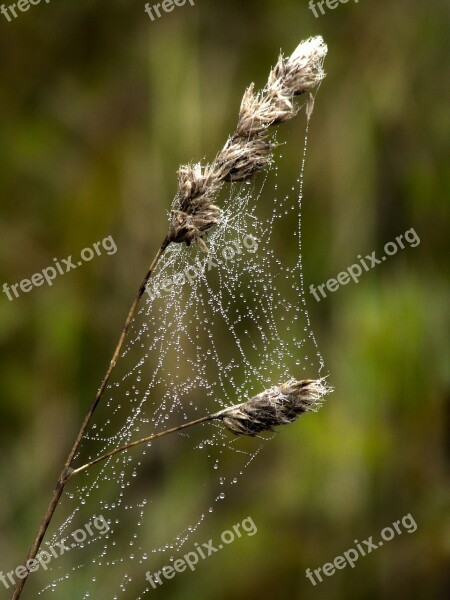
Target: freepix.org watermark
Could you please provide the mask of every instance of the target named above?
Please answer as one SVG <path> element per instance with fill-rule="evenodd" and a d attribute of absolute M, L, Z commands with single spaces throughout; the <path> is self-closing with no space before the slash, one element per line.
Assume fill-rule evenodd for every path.
<path fill-rule="evenodd" d="M 47 571 L 49 563 L 54 559 L 58 558 L 86 541 L 88 536 L 93 537 L 98 532 L 102 535 L 108 532 L 110 528 L 105 518 L 102 515 L 98 516 L 94 516 L 82 529 L 78 529 L 72 532 L 69 538 L 65 538 L 54 545 L 48 545 L 48 550 L 41 550 L 37 555 L 35 559 L 28 560 L 24 566 L 19 566 L 14 570 L 9 571 L 8 573 L 0 572 L 0 580 L 7 590 L 11 586 L 15 586 L 17 582 L 16 579 L 24 579 L 31 573 L 37 571 L 40 567 Z"/>
<path fill-rule="evenodd" d="M 396 241 L 386 243 L 384 247 L 385 254 L 381 257 L 377 259 L 375 250 L 364 258 L 358 255 L 359 262 L 352 265 L 342 272 L 337 275 L 337 278 L 330 278 L 327 282 L 316 287 L 312 283 L 310 286 L 310 292 L 318 302 L 327 297 L 327 293 L 325 292 L 325 288 L 330 292 L 334 292 L 342 285 L 346 285 L 352 280 L 357 284 L 364 271 L 366 272 L 385 261 L 391 256 L 395 255 L 400 249 L 404 249 L 405 245 L 403 239 L 413 248 L 420 244 L 420 239 L 414 229 L 412 228 L 397 237 Z M 317 290 L 321 292 L 322 298 L 318 295 Z"/>
<path fill-rule="evenodd" d="M 146 578 L 150 583 L 153 589 L 155 589 L 164 583 L 163 578 L 168 580 L 173 579 L 176 575 L 189 569 L 193 572 L 200 560 L 203 560 L 222 550 L 225 546 L 234 542 L 237 538 L 241 538 L 245 534 L 251 537 L 257 533 L 257 528 L 252 518 L 248 517 L 240 523 L 234 525 L 232 529 L 222 532 L 219 543 L 215 546 L 212 539 L 207 542 L 200 545 L 195 543 L 195 550 L 190 551 L 181 558 L 174 561 L 172 565 L 165 566 L 160 570 L 152 574 L 149 570 L 146 574 Z"/>
<path fill-rule="evenodd" d="M 109 255 L 114 255 L 117 251 L 117 247 L 111 235 L 105 238 L 100 242 L 94 243 L 92 248 L 88 247 L 83 249 L 80 254 L 80 259 L 76 263 L 72 259 L 72 255 L 65 259 L 57 260 L 59 259 L 53 258 L 55 265 L 47 267 L 40 272 L 33 274 L 30 279 L 24 279 L 18 283 L 10 285 L 4 282 L 2 289 L 10 301 L 19 297 L 20 291 L 24 293 L 29 293 L 35 287 L 39 287 L 46 283 L 52 287 L 53 281 L 58 275 L 63 275 L 80 266 L 85 262 L 91 261 L 94 257 L 102 255 L 102 248 Z"/>
<path fill-rule="evenodd" d="M 354 542 L 356 548 L 351 548 L 345 551 L 342 556 L 338 556 L 331 562 L 327 563 L 313 571 L 310 568 L 306 569 L 306 576 L 314 586 L 319 582 L 323 582 L 322 574 L 329 577 L 335 574 L 336 570 L 341 570 L 349 565 L 354 569 L 356 561 L 361 557 L 364 557 L 373 551 L 383 546 L 384 542 L 389 542 L 397 535 L 401 535 L 405 530 L 408 534 L 416 531 L 418 527 L 410 512 L 400 520 L 395 521 L 392 525 L 384 528 L 381 532 L 381 540 L 377 543 L 373 542 L 373 535 L 360 543 L 357 539 Z"/>
<path fill-rule="evenodd" d="M 152 279 L 147 285 L 146 292 L 152 300 L 160 296 L 162 292 L 170 293 L 174 288 L 184 286 L 186 283 L 191 285 L 205 273 L 210 271 L 227 261 L 233 260 L 237 255 L 241 255 L 245 252 L 252 254 L 256 253 L 258 249 L 258 242 L 252 235 L 248 234 L 243 237 L 241 242 L 239 238 L 222 248 L 220 256 L 215 256 L 209 255 L 206 261 L 197 260 L 195 264 L 187 267 L 183 271 L 175 273 L 173 276 L 164 278 L 161 283 L 156 282 Z"/>
<path fill-rule="evenodd" d="M 18 17 L 21 12 L 26 12 L 33 6 L 40 4 L 41 0 L 18 0 L 18 2 L 5 6 L 3 3 L 0 7 L 0 11 L 7 20 L 9 22 Z M 42 0 L 44 2 L 49 5 L 50 0 Z"/>
<path fill-rule="evenodd" d="M 168 13 L 172 12 L 176 7 L 182 7 L 187 4 L 190 4 L 191 6 L 195 6 L 194 0 L 163 0 L 163 2 L 152 5 L 151 6 L 149 2 L 145 4 L 145 11 L 148 15 L 152 21 L 162 16 L 161 11 Z"/>
<path fill-rule="evenodd" d="M 315 3 L 314 0 L 310 0 L 309 4 L 309 8 L 313 13 L 316 18 L 319 18 L 319 14 L 318 9 L 320 9 L 321 16 L 325 14 L 324 3 L 328 9 L 333 10 L 339 6 L 339 4 L 345 4 L 349 2 L 349 0 L 321 0 Z M 354 0 L 355 4 L 359 2 L 359 0 Z"/>

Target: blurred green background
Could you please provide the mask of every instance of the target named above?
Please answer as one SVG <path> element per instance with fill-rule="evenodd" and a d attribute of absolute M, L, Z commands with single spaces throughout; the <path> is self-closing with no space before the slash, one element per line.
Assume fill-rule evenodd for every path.
<path fill-rule="evenodd" d="M 149 260 L 165 234 L 179 163 L 213 157 L 234 127 L 242 93 L 252 79 L 261 88 L 281 48 L 289 54 L 303 38 L 321 33 L 329 47 L 325 80 L 318 95 L 311 125 L 303 209 L 304 284 L 321 284 L 364 256 L 413 227 L 422 241 L 417 248 L 408 248 L 318 303 L 307 293 L 309 315 L 335 391 L 322 411 L 278 435 L 252 463 L 230 499 L 207 522 L 196 540 L 205 541 L 251 514 L 259 534 L 241 541 L 202 564 L 194 574 L 182 574 L 162 587 L 157 597 L 172 599 L 415 599 L 447 599 L 450 528 L 448 462 L 450 449 L 449 244 L 448 108 L 444 98 L 448 87 L 448 7 L 444 1 L 348 2 L 316 19 L 303 1 L 286 0 L 250 2 L 198 0 L 152 22 L 144 11 L 144 2 L 117 0 L 40 3 L 10 23 L 0 14 L 0 212 L 0 284 L 17 282 L 111 234 L 118 245 L 117 255 L 99 257 L 84 267 L 11 302 L 0 295 L 0 468 L 0 571 L 22 563 L 62 463 L 107 364 L 131 299 Z M 320 567 L 359 541 L 377 533 L 410 512 L 419 526 L 417 532 L 400 536 L 376 552 L 313 587 L 305 577 L 305 569 Z M 302 151 L 303 123 L 289 123 L 290 143 L 283 155 L 288 164 L 297 165 Z M 168 472 L 176 468 L 176 454 L 169 456 Z M 136 592 L 138 596 L 141 573 L 135 572 Z"/>

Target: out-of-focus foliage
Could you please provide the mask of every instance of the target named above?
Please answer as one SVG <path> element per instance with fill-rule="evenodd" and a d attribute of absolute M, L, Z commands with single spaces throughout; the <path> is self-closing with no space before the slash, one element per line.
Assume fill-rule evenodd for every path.
<path fill-rule="evenodd" d="M 10 303 L 3 292 L 0 297 L 0 467 L 0 570 L 20 565 L 43 512 L 59 468 L 107 364 L 126 311 L 149 260 L 166 231 L 166 214 L 176 187 L 176 168 L 189 160 L 211 159 L 234 127 L 242 91 L 252 79 L 261 87 L 281 47 L 287 54 L 308 35 L 322 34 L 329 46 L 325 80 L 318 94 L 310 132 L 303 215 L 304 276 L 306 285 L 321 284 L 364 256 L 413 227 L 422 241 L 416 248 L 408 248 L 318 303 L 307 294 L 311 320 L 336 391 L 321 412 L 283 431 L 256 459 L 233 495 L 198 534 L 201 543 L 251 514 L 259 534 L 239 542 L 202 564 L 195 574 L 182 574 L 162 587 L 157 597 L 172 599 L 228 599 L 293 598 L 430 600 L 445 597 L 445 561 L 450 549 L 449 514 L 449 248 L 448 108 L 445 102 L 445 75 L 448 62 L 448 13 L 444 1 L 348 2 L 316 20 L 305 4 L 294 0 L 249 2 L 200 0 L 152 22 L 144 12 L 144 2 L 119 0 L 76 1 L 42 3 L 10 23 L 0 15 L 0 107 L 1 283 L 14 283 L 111 234 L 119 245 L 117 255 L 98 258 L 81 268 Z M 314 588 L 305 577 L 305 569 L 321 567 L 359 540 L 372 536 L 407 513 L 413 514 L 419 530 L 402 536 Z M 291 123 L 284 158 L 293 171 L 301 158 L 303 124 Z M 137 596 L 143 573 L 133 572 Z M 176 451 L 166 469 L 176 472 Z M 192 495 L 202 491 L 193 484 Z"/>

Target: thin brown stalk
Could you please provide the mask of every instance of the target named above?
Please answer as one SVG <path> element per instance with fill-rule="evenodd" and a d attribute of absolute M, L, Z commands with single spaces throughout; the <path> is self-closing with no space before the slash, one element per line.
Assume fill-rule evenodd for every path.
<path fill-rule="evenodd" d="M 75 441 L 63 467 L 46 512 L 42 520 L 33 543 L 28 554 L 26 562 L 35 558 L 41 546 L 43 539 L 60 500 L 71 471 L 71 465 L 77 452 L 94 413 L 103 395 L 120 355 L 129 328 L 144 293 L 149 280 L 161 256 L 169 244 L 168 238 L 165 238 L 149 267 L 132 304 L 111 360 L 104 378 L 90 407 L 88 412 L 85 417 Z M 18 600 L 26 583 L 29 573 L 27 573 L 26 577 L 18 581 L 13 593 L 12 600 Z"/>
<path fill-rule="evenodd" d="M 102 455 L 96 459 L 87 463 L 76 469 L 72 470 L 68 476 L 68 480 L 75 476 L 97 464 L 106 460 L 106 459 L 140 445 L 151 442 L 157 439 L 197 425 L 203 423 L 219 418 L 217 415 L 207 415 L 198 419 L 189 422 L 140 439 L 122 446 Z"/>

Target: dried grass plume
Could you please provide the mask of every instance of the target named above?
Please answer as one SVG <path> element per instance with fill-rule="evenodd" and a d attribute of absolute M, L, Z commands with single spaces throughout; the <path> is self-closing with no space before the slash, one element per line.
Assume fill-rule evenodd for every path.
<path fill-rule="evenodd" d="M 208 230 L 219 222 L 221 213 L 220 209 L 214 205 L 214 201 L 225 182 L 241 182 L 247 180 L 270 164 L 276 144 L 273 139 L 273 132 L 270 128 L 295 117 L 299 109 L 295 102 L 295 98 L 305 93 L 311 93 L 324 77 L 323 62 L 327 52 L 327 47 L 320 35 L 301 42 L 292 55 L 286 58 L 281 54 L 276 65 L 270 72 L 267 84 L 260 92 L 255 94 L 253 83 L 246 91 L 242 99 L 237 127 L 235 132 L 228 140 L 212 164 L 203 166 L 199 164 L 182 166 L 179 171 L 179 182 L 178 191 L 173 203 L 171 212 L 168 237 L 168 242 L 191 244 L 196 241 L 205 247 L 202 237 Z M 312 112 L 312 95 L 307 101 L 307 118 Z"/>
<path fill-rule="evenodd" d="M 274 427 L 292 423 L 305 412 L 317 411 L 320 407 L 325 396 L 333 390 L 325 384 L 323 379 L 298 381 L 291 379 L 285 383 L 271 388 L 260 393 L 244 403 L 225 410 L 222 420 L 228 430 L 237 435 L 254 435 L 266 431 L 272 431 Z"/>

